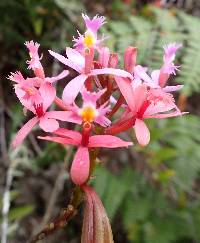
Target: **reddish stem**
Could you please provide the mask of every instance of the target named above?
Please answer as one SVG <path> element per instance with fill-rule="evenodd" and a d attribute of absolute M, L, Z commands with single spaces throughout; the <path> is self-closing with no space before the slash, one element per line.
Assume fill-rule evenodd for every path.
<path fill-rule="evenodd" d="M 117 102 L 109 114 L 109 117 L 111 117 L 116 113 L 123 103 L 124 102 L 124 98 L 122 94 L 121 94 L 118 100 L 117 101 Z"/>

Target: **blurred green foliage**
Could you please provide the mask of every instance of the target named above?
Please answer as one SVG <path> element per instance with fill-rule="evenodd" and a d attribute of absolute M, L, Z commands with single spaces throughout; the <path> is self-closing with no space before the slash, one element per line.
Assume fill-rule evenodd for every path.
<path fill-rule="evenodd" d="M 200 234 L 199 230 L 200 220 L 200 138 L 199 134 L 200 128 L 200 118 L 194 115 L 186 115 L 185 117 L 175 118 L 159 121 L 149 121 L 151 133 L 151 144 L 145 148 L 135 145 L 130 152 L 126 151 L 121 153 L 127 153 L 131 156 L 120 169 L 120 173 L 114 174 L 112 170 L 99 166 L 94 174 L 93 184 L 104 203 L 105 207 L 112 222 L 114 231 L 119 220 L 129 242 L 140 243 L 185 243 L 200 242 Z M 133 15 L 127 6 L 118 1 L 112 1 L 110 8 L 113 12 L 104 29 L 105 33 L 110 37 L 107 42 L 111 49 L 120 52 L 122 61 L 124 49 L 129 45 L 138 46 L 138 63 L 150 66 L 150 68 L 159 68 L 161 64 L 163 51 L 161 46 L 170 42 L 182 42 L 184 46 L 178 58 L 178 62 L 181 66 L 181 71 L 177 77 L 176 82 L 186 84 L 182 91 L 185 95 L 193 97 L 194 92 L 200 92 L 200 47 L 199 43 L 200 37 L 200 19 L 188 15 L 180 11 L 172 10 L 168 11 L 150 7 L 144 8 L 140 15 Z M 80 13 L 88 9 L 81 1 L 51 0 L 43 0 L 39 1 L 33 0 L 0 0 L 0 14 L 1 18 L 0 27 L 0 50 L 4 66 L 3 73 L 9 72 L 11 67 L 15 69 L 25 68 L 25 49 L 23 45 L 24 41 L 33 39 L 39 42 L 43 47 L 61 50 L 71 43 L 72 36 L 76 33 L 76 24 L 78 29 L 82 28 Z M 15 178 L 25 177 L 26 170 L 31 170 L 36 173 L 55 163 L 63 162 L 64 153 L 61 147 L 55 144 L 42 143 L 42 153 L 36 157 L 34 151 L 23 145 L 16 153 L 10 153 L 10 159 L 19 161 L 14 174 Z M 15 203 L 18 197 L 23 197 L 16 183 L 11 193 L 12 206 L 9 217 L 11 228 L 13 222 L 17 224 L 15 231 L 20 227 L 20 220 L 34 211 L 34 204 L 23 205 Z M 24 118 L 19 106 L 14 104 L 11 109 L 15 116 L 12 122 L 9 136 L 10 140 Z"/>

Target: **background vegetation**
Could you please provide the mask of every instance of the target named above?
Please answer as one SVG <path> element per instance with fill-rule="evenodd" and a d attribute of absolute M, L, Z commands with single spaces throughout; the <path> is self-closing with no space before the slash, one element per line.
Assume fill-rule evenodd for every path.
<path fill-rule="evenodd" d="M 76 34 L 76 28 L 83 29 L 80 12 L 85 12 L 92 16 L 98 13 L 107 16 L 107 23 L 104 28 L 104 32 L 111 37 L 106 42 L 113 51 L 119 51 L 121 58 L 124 50 L 128 45 L 137 46 L 139 50 L 138 63 L 159 69 L 162 58 L 162 45 L 171 42 L 181 42 L 184 46 L 180 52 L 177 61 L 181 66 L 181 72 L 169 82 L 185 84 L 184 89 L 176 96 L 180 108 L 191 113 L 184 117 L 150 122 L 152 139 L 150 145 L 144 149 L 136 145 L 128 151 L 121 150 L 113 151 L 111 157 L 109 151 L 104 149 L 100 159 L 105 163 L 98 167 L 94 174 L 93 184 L 104 203 L 111 221 L 116 243 L 200 243 L 200 226 L 200 117 L 200 67 L 200 20 L 198 16 L 196 1 L 190 1 L 191 5 L 184 6 L 179 0 L 173 8 L 170 3 L 165 4 L 166 9 L 160 7 L 159 0 L 147 5 L 144 1 L 125 1 L 116 0 L 112 1 L 46 0 L 9 0 L 0 0 L 0 54 L 1 58 L 0 67 L 0 128 L 1 133 L 0 208 L 2 207 L 3 192 L 7 186 L 11 192 L 11 208 L 9 214 L 9 242 L 18 243 L 24 243 L 47 222 L 54 218 L 67 204 L 72 187 L 66 167 L 69 167 L 73 151 L 69 148 L 64 149 L 55 143 L 38 142 L 36 138 L 38 131 L 34 131 L 17 151 L 12 151 L 9 146 L 12 138 L 25 119 L 14 95 L 12 86 L 6 78 L 10 72 L 20 69 L 29 75 L 25 62 L 28 56 L 23 44 L 27 40 L 33 39 L 41 44 L 44 56 L 43 61 L 48 75 L 57 73 L 59 68 L 48 54 L 47 49 L 63 51 L 66 46 L 71 45 L 72 36 Z M 48 238 L 46 242 L 66 242 L 73 243 L 80 242 L 81 221 L 82 211 L 66 227 Z M 130 134 L 134 142 L 134 135 Z"/>

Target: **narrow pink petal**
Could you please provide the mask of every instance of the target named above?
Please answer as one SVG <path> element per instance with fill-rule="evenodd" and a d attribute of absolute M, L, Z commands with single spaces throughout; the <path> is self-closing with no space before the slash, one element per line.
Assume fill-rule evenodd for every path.
<path fill-rule="evenodd" d="M 69 111 L 48 111 L 50 112 L 46 112 L 45 117 L 50 118 L 57 119 L 62 121 L 66 121 L 74 123 L 81 124 L 82 122 L 82 121 L 74 116 L 73 117 L 73 112 Z"/>
<path fill-rule="evenodd" d="M 103 147 L 112 148 L 123 147 L 127 147 L 132 145 L 132 142 L 128 142 L 124 141 L 121 139 L 117 137 L 110 135 L 94 135 L 89 138 L 89 143 L 88 147 Z"/>
<path fill-rule="evenodd" d="M 136 119 L 135 126 L 134 126 L 136 137 L 138 141 L 141 146 L 145 146 L 149 143 L 150 139 L 150 133 L 148 128 L 145 123 L 141 120 L 140 119 Z"/>
<path fill-rule="evenodd" d="M 15 148 L 22 143 L 22 142 L 28 134 L 37 123 L 38 122 L 38 118 L 36 117 L 34 117 L 31 119 L 19 130 L 14 139 L 12 142 L 12 147 Z"/>
<path fill-rule="evenodd" d="M 40 118 L 39 126 L 42 127 L 40 128 L 46 132 L 52 132 L 58 129 L 59 127 L 59 123 L 54 119 L 49 119 L 45 117 L 41 117 L 43 118 Z"/>
<path fill-rule="evenodd" d="M 55 142 L 60 144 L 69 145 L 67 144 L 72 145 L 77 145 L 77 143 L 75 143 L 72 139 L 68 138 L 57 137 L 45 136 L 38 136 L 39 139 L 49 141 Z"/>
<path fill-rule="evenodd" d="M 71 130 L 69 130 L 64 128 L 61 128 L 57 129 L 55 132 L 54 130 L 54 134 L 64 137 L 72 139 L 77 145 L 81 143 L 82 137 L 82 135 L 78 132 Z"/>
<path fill-rule="evenodd" d="M 77 185 L 81 185 L 85 183 L 87 180 L 89 176 L 90 163 L 89 156 L 89 152 L 87 147 L 81 147 L 83 146 L 79 147 L 76 153 L 73 161 L 72 164 L 70 173 L 72 181 Z"/>
<path fill-rule="evenodd" d="M 49 53 L 58 60 L 62 63 L 75 70 L 79 73 L 83 70 L 77 65 L 72 62 L 72 61 L 65 57 L 61 55 L 50 50 L 49 49 Z"/>
<path fill-rule="evenodd" d="M 74 63 L 78 64 L 81 68 L 84 68 L 85 64 L 85 60 L 84 56 L 80 55 L 82 54 L 76 50 L 72 48 L 66 47 L 66 54 L 69 60 L 73 62 Z"/>
<path fill-rule="evenodd" d="M 172 117 L 181 116 L 185 114 L 188 114 L 188 112 L 173 111 L 175 112 L 164 114 L 158 114 L 145 116 L 145 118 L 155 118 L 162 119 Z"/>
<path fill-rule="evenodd" d="M 56 91 L 55 89 L 50 83 L 46 82 L 44 84 L 43 83 L 39 89 L 41 96 L 43 99 L 43 108 L 45 112 L 50 106 L 53 102 L 56 96 Z"/>
<path fill-rule="evenodd" d="M 52 83 L 56 81 L 60 80 L 66 77 L 69 73 L 69 71 L 67 70 L 62 71 L 59 75 L 58 75 L 54 77 L 48 78 L 50 77 L 45 78 L 45 81 L 48 82 Z"/>
<path fill-rule="evenodd" d="M 116 76 L 115 75 L 115 80 L 120 90 L 128 105 L 131 110 L 135 110 L 135 105 L 132 86 L 129 80 L 127 79 Z"/>
<path fill-rule="evenodd" d="M 130 73 L 129 73 L 121 69 L 108 68 L 104 68 L 102 69 L 97 69 L 91 70 L 91 74 L 93 75 L 97 75 L 108 74 L 117 76 L 130 78 L 132 81 L 133 77 Z"/>
<path fill-rule="evenodd" d="M 164 92 L 172 92 L 177 91 L 183 88 L 184 85 L 178 85 L 174 86 L 165 86 L 163 89 Z"/>
<path fill-rule="evenodd" d="M 67 104 L 72 104 L 80 91 L 82 88 L 84 84 L 84 83 L 88 76 L 83 74 L 80 75 L 70 81 L 66 86 L 63 91 L 63 93 L 62 97 L 63 101 Z"/>

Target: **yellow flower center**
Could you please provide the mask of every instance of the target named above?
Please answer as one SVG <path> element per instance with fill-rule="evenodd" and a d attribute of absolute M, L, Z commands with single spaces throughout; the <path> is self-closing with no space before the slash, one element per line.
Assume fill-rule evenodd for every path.
<path fill-rule="evenodd" d="M 31 88 L 27 88 L 26 91 L 29 95 L 33 95 L 35 93 L 33 89 Z"/>
<path fill-rule="evenodd" d="M 88 32 L 85 33 L 84 41 L 84 45 L 89 48 L 93 46 L 94 46 L 95 42 L 95 38 L 92 33 Z"/>
<path fill-rule="evenodd" d="M 92 106 L 86 106 L 80 110 L 79 113 L 79 114 L 82 118 L 84 122 L 91 122 L 89 123 L 93 122 L 98 113 L 96 109 Z"/>

